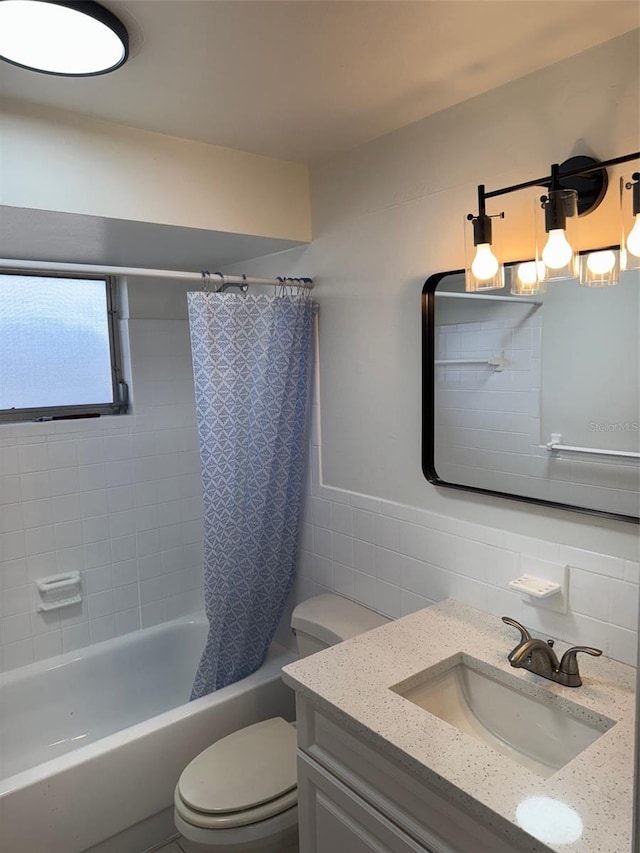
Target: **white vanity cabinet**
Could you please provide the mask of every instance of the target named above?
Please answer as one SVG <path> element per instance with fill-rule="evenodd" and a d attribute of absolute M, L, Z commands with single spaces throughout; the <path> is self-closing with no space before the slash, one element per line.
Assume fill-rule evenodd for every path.
<path fill-rule="evenodd" d="M 427 786 L 406 768 L 384 755 L 384 744 L 378 750 L 354 732 L 348 730 L 332 712 L 318 707 L 299 693 L 297 697 L 299 819 L 300 853 L 520 853 L 524 848 L 518 845 L 512 833 L 514 826 L 496 816 L 496 826 L 487 825 L 448 801 L 446 795 Z"/>
<path fill-rule="evenodd" d="M 283 670 L 283 682 L 296 691 L 301 853 L 575 853 L 631 853 L 633 816 L 633 745 L 636 671 L 605 657 L 585 661 L 585 686 L 575 691 L 510 666 L 507 654 L 514 641 L 498 618 L 455 601 L 445 601 L 386 624 L 287 665 Z M 444 691 L 452 681 L 435 681 L 458 665 L 487 676 L 484 719 L 511 723 L 511 734 L 522 734 L 520 756 L 529 756 L 527 734 L 535 729 L 556 760 L 539 773 L 515 754 L 505 754 L 431 712 L 419 686 L 431 684 Z M 571 736 L 563 715 L 589 730 L 585 742 Z M 528 701 L 513 714 L 503 688 L 522 695 Z M 559 735 L 542 715 L 553 709 Z M 479 690 L 473 685 L 474 701 L 479 701 Z"/>
<path fill-rule="evenodd" d="M 424 853 L 425 847 L 417 843 L 363 799 L 314 762 L 301 755 L 298 760 L 300 833 L 300 853 L 337 853 L 343 851 L 350 853 Z"/>

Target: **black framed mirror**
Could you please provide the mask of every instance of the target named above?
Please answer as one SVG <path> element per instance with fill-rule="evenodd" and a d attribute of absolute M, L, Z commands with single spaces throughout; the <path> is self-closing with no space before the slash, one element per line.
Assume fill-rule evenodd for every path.
<path fill-rule="evenodd" d="M 422 293 L 422 369 L 423 381 L 422 466 L 425 477 L 435 485 L 632 522 L 640 522 L 640 270 L 623 272 L 616 287 L 582 288 L 575 279 L 551 284 L 546 292 L 524 297 L 510 295 L 509 288 L 481 293 L 464 293 L 464 270 L 437 273 L 426 280 Z M 516 273 L 516 263 L 505 265 L 507 280 Z"/>

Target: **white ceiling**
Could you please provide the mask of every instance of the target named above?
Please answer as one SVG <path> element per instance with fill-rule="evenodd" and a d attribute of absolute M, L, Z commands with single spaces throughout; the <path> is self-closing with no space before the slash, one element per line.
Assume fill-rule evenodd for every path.
<path fill-rule="evenodd" d="M 637 2 L 558 0 L 328 0 L 105 0 L 104 4 L 122 18 L 132 37 L 132 57 L 122 69 L 105 77 L 74 79 L 48 77 L 0 63 L 0 90 L 5 96 L 73 111 L 145 129 L 285 159 L 313 162 L 360 144 L 637 27 L 640 7 Z"/>

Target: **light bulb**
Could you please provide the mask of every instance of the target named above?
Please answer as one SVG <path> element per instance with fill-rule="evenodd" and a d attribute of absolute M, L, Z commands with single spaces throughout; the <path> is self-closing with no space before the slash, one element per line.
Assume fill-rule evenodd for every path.
<path fill-rule="evenodd" d="M 546 267 L 555 270 L 562 269 L 568 265 L 573 255 L 573 250 L 567 239 L 563 229 L 551 229 L 547 242 L 542 252 L 542 259 Z"/>
<path fill-rule="evenodd" d="M 640 213 L 635 215 L 635 222 L 626 240 L 626 247 L 629 253 L 637 257 L 640 257 Z"/>
<path fill-rule="evenodd" d="M 539 281 L 544 281 L 546 270 L 545 263 L 532 261 L 519 264 L 517 274 L 519 281 L 524 285 L 530 286 L 535 284 Z"/>
<path fill-rule="evenodd" d="M 487 281 L 494 278 L 499 268 L 499 262 L 493 253 L 489 243 L 485 243 L 477 246 L 476 254 L 471 266 L 471 271 L 475 278 L 480 281 Z"/>
<path fill-rule="evenodd" d="M 589 253 L 586 264 L 590 272 L 595 275 L 604 275 L 610 272 L 614 268 L 616 260 L 614 253 L 610 250 L 606 250 Z"/>

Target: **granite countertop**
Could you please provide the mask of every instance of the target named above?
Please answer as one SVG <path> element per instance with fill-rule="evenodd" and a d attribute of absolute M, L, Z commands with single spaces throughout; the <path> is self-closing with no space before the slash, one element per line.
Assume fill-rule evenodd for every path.
<path fill-rule="evenodd" d="M 517 644 L 517 633 L 493 616 L 454 601 L 446 601 L 400 619 L 283 668 L 283 680 L 315 704 L 338 715 L 351 730 L 360 735 L 389 758 L 400 762 L 426 783 L 442 791 L 472 815 L 495 827 L 508 820 L 522 850 L 564 853 L 631 853 L 635 669 L 607 658 L 580 657 L 583 686 L 570 689 L 509 665 L 506 654 Z M 507 682 L 528 694 L 545 696 L 559 708 L 563 705 L 587 720 L 610 719 L 616 723 L 574 759 L 546 779 L 425 711 L 389 689 L 460 653 L 503 672 Z M 519 805 L 534 798 L 549 798 L 564 811 L 579 837 L 572 841 L 553 839 L 552 820 L 543 812 L 535 815 L 535 830 L 525 831 L 516 815 Z"/>

